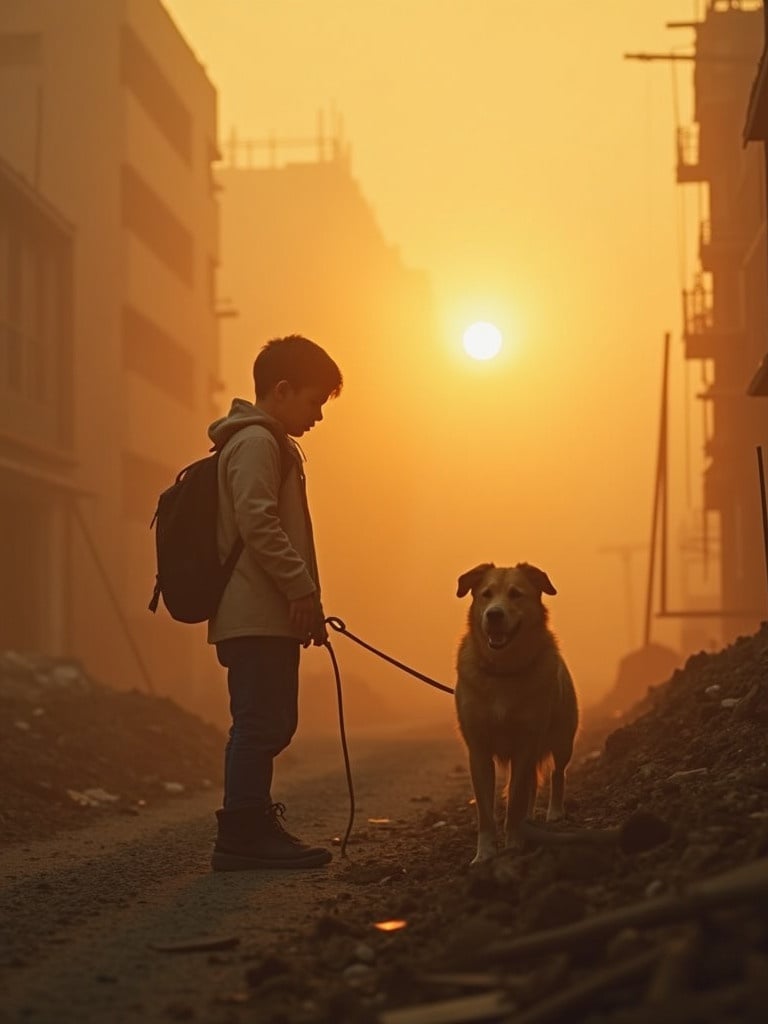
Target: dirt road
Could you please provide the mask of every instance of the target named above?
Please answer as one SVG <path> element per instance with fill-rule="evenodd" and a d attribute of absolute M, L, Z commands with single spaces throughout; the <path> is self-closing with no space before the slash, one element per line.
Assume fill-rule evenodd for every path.
<path fill-rule="evenodd" d="M 257 1019 L 253 1004 L 245 1007 L 247 966 L 276 944 L 290 956 L 292 941 L 344 895 L 349 864 L 337 857 L 328 869 L 305 873 L 267 872 L 212 874 L 208 866 L 218 794 L 213 791 L 134 816 L 106 820 L 92 827 L 49 840 L 13 847 L 0 857 L 0 1020 L 33 1024 L 191 1020 L 205 1024 Z M 371 846 L 369 818 L 390 819 L 393 825 L 423 816 L 425 808 L 468 790 L 463 751 L 455 735 L 444 733 L 430 737 L 403 735 L 374 740 L 350 740 L 357 804 L 357 826 L 349 850 L 349 862 L 365 848 L 366 857 L 376 856 L 376 842 L 386 848 L 389 823 L 383 822 Z M 288 804 L 288 828 L 311 841 L 326 841 L 345 832 L 349 804 L 339 745 L 331 741 L 303 746 L 295 763 L 278 770 L 274 796 Z M 173 953 L 154 948 L 204 937 L 238 939 L 237 946 L 228 950 Z"/>

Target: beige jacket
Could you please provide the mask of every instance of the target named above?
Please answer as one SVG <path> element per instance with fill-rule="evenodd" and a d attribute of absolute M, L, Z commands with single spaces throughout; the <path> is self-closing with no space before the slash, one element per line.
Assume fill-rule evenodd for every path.
<path fill-rule="evenodd" d="M 208 643 L 241 636 L 298 636 L 289 621 L 288 602 L 315 592 L 318 600 L 318 618 L 322 619 L 319 579 L 311 523 L 307 503 L 301 452 L 275 419 L 245 400 L 235 398 L 228 415 L 212 423 L 208 431 L 209 438 L 221 451 L 218 468 L 219 484 L 218 543 L 222 563 L 231 550 L 239 533 L 245 546 L 222 596 L 217 613 L 208 623 Z M 280 445 L 264 422 L 269 422 L 285 439 L 287 451 L 282 455 Z M 283 479 L 281 458 L 294 459 L 287 476 Z"/>

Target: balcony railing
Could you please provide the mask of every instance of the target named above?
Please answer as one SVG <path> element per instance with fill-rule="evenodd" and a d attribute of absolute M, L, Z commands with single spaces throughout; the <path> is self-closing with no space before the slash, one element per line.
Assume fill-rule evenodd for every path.
<path fill-rule="evenodd" d="M 705 180 L 700 163 L 699 125 L 695 123 L 687 127 L 678 127 L 677 132 L 677 183 L 698 182 Z"/>
<path fill-rule="evenodd" d="M 714 359 L 723 354 L 725 348 L 743 341 L 744 331 L 741 326 L 722 324 L 722 318 L 716 317 L 712 290 L 702 276 L 697 276 L 692 289 L 683 291 L 683 329 L 687 359 Z"/>
<path fill-rule="evenodd" d="M 718 224 L 713 230 L 712 221 L 707 220 L 700 223 L 699 234 L 699 256 L 702 267 L 705 271 L 715 271 L 719 268 L 727 267 L 734 264 L 738 259 L 744 243 L 737 232 L 729 228 L 728 224 L 722 225 Z"/>

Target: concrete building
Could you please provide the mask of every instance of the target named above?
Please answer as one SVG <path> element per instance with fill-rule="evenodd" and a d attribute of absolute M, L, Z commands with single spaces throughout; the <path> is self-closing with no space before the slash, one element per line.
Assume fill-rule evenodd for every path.
<path fill-rule="evenodd" d="M 764 3 L 763 8 L 765 26 L 764 37 L 766 41 L 756 76 L 753 83 L 743 134 L 744 144 L 749 151 L 756 173 L 761 173 L 763 181 L 761 217 L 753 224 L 747 284 L 748 308 L 748 319 L 755 363 L 755 371 L 748 390 L 755 397 L 768 398 L 768 215 L 766 211 L 768 206 L 768 7 Z M 761 168 L 759 158 L 755 160 L 754 151 L 760 148 L 746 145 L 754 141 L 763 143 L 763 156 Z"/>
<path fill-rule="evenodd" d="M 0 590 L 0 647 L 56 651 L 67 647 L 69 633 L 68 588 L 69 571 L 67 529 L 69 506 L 78 490 L 74 482 L 72 285 L 73 233 L 71 225 L 4 162 L 0 161 L 0 565 L 3 569 Z"/>
<path fill-rule="evenodd" d="M 182 465 L 205 453 L 205 425 L 218 410 L 218 334 L 215 301 L 218 254 L 218 212 L 211 165 L 217 157 L 216 90 L 159 0 L 27 0 L 0 4 L 0 155 L 43 204 L 52 204 L 73 227 L 73 296 L 71 368 L 62 379 L 72 411 L 67 446 L 72 458 L 71 479 L 80 494 L 68 518 L 68 622 L 56 642 L 57 649 L 79 656 L 93 673 L 116 685 L 146 685 L 134 649 L 141 650 L 158 689 L 176 696 L 194 692 L 208 666 L 199 631 L 174 624 L 165 614 L 153 618 L 146 610 L 154 578 L 153 537 L 148 528 L 157 497 Z M 24 420 L 13 416 L 16 438 L 30 432 Z"/>
<path fill-rule="evenodd" d="M 704 504 L 719 561 L 719 613 L 711 619 L 719 625 L 723 642 L 755 630 L 768 609 L 762 555 L 762 537 L 756 446 L 768 447 L 768 413 L 765 402 L 755 397 L 756 371 L 766 351 L 766 292 L 764 171 L 757 147 L 743 148 L 741 128 L 763 40 L 763 13 L 754 2 L 710 0 L 703 20 L 675 27 L 694 31 L 694 123 L 678 130 L 677 183 L 700 187 L 704 213 L 699 232 L 698 266 L 693 283 L 683 294 L 685 357 L 701 364 L 703 384 L 699 397 L 706 405 L 707 436 L 705 441 Z"/>

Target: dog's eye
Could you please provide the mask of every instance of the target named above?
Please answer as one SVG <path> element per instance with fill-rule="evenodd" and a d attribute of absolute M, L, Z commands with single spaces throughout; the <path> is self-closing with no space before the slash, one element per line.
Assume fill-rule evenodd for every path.
<path fill-rule="evenodd" d="M 492 592 L 489 588 L 485 588 L 480 594 L 481 599 L 488 599 L 492 596 Z"/>
<path fill-rule="evenodd" d="M 508 592 L 508 596 L 513 599 L 523 596 L 523 592 L 515 586 L 510 587 Z"/>

